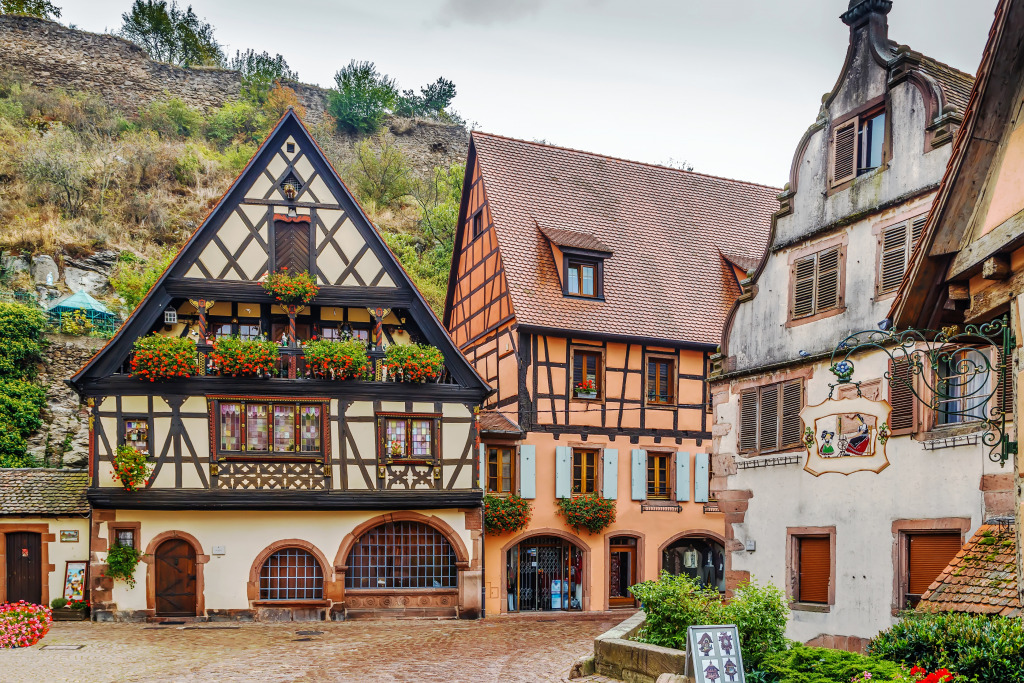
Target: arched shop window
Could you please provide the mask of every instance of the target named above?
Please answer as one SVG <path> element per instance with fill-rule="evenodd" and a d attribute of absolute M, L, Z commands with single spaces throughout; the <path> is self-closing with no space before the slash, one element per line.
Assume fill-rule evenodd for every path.
<path fill-rule="evenodd" d="M 662 569 L 674 575 L 685 574 L 699 580 L 702 586 L 713 586 L 721 591 L 725 591 L 724 562 L 724 546 L 713 539 L 704 537 L 685 537 L 676 541 L 662 551 Z"/>
<path fill-rule="evenodd" d="M 260 573 L 260 600 L 308 600 L 323 599 L 324 576 L 320 564 L 312 554 L 300 548 L 287 548 L 278 551 L 269 556 L 262 566 Z"/>
<path fill-rule="evenodd" d="M 583 551 L 567 540 L 554 536 L 536 536 L 525 540 L 510 549 L 507 554 L 507 611 L 580 610 L 583 604 Z"/>
<path fill-rule="evenodd" d="M 455 588 L 458 580 L 455 553 L 451 545 L 441 532 L 424 523 L 412 521 L 397 521 L 380 525 L 363 534 L 353 546 L 348 557 L 345 584 L 348 589 L 436 588 Z"/>

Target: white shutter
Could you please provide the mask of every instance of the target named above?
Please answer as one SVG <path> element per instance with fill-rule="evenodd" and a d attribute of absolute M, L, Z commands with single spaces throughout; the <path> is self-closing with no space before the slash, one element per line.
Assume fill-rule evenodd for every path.
<path fill-rule="evenodd" d="M 698 453 L 695 455 L 694 472 L 694 501 L 698 503 L 706 503 L 709 499 L 709 489 L 710 459 L 708 453 Z"/>
<path fill-rule="evenodd" d="M 567 498 L 571 497 L 572 485 L 572 457 L 571 448 L 560 446 L 556 448 L 556 465 L 555 488 L 556 498 Z"/>
<path fill-rule="evenodd" d="M 532 499 L 536 498 L 536 475 L 535 452 L 536 447 L 532 445 L 521 445 L 519 448 L 519 484 L 520 496 L 525 499 Z"/>
<path fill-rule="evenodd" d="M 602 483 L 603 497 L 607 499 L 613 500 L 617 499 L 617 474 L 618 466 L 617 449 L 604 449 L 603 454 L 603 479 Z"/>
<path fill-rule="evenodd" d="M 647 464 L 646 451 L 639 449 L 632 449 L 631 454 L 631 494 L 632 500 L 646 500 L 647 484 Z"/>
<path fill-rule="evenodd" d="M 487 490 L 487 446 L 484 444 L 479 444 L 479 464 L 478 485 L 486 494 Z"/>
<path fill-rule="evenodd" d="M 690 500 L 690 452 L 676 452 L 676 478 L 675 485 L 677 502 L 686 502 Z"/>

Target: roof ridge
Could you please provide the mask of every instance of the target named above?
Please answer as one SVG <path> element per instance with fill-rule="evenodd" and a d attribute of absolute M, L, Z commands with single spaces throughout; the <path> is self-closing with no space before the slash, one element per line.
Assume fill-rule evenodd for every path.
<path fill-rule="evenodd" d="M 533 141 L 477 130 L 472 130 L 471 134 L 517 142 L 544 148 L 554 149 L 571 152 L 588 156 L 602 158 L 629 164 L 672 171 L 685 174 L 703 177 L 781 192 L 782 188 L 743 180 L 688 170 L 680 169 L 669 166 L 634 160 L 563 146 Z"/>
<path fill-rule="evenodd" d="M 961 70 L 935 58 L 908 47 L 910 52 L 920 56 L 920 58 L 927 60 L 952 72 L 966 79 L 973 81 L 977 78 L 976 74 L 972 74 Z"/>

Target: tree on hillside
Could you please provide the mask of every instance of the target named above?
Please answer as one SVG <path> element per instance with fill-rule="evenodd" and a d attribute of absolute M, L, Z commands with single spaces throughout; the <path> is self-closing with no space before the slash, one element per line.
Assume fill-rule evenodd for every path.
<path fill-rule="evenodd" d="M 440 76 L 435 82 L 421 88 L 418 95 L 411 90 L 405 90 L 399 98 L 394 113 L 399 116 L 411 117 L 420 116 L 431 118 L 438 120 L 453 119 L 454 115 L 446 111 L 456 94 L 456 88 L 453 82 Z"/>
<path fill-rule="evenodd" d="M 347 132 L 364 133 L 372 133 L 379 130 L 386 116 L 394 105 L 398 94 L 394 81 L 385 74 L 379 74 L 373 62 L 367 61 L 359 62 L 352 60 L 348 65 L 337 72 L 335 76 L 337 88 L 330 91 L 328 101 L 328 111 L 335 118 L 339 130 Z"/>
<path fill-rule="evenodd" d="M 297 73 L 290 69 L 282 55 L 278 54 L 272 56 L 267 52 L 257 53 L 250 48 L 244 52 L 238 50 L 235 56 L 228 61 L 228 68 L 240 71 L 242 78 L 242 96 L 256 104 L 261 105 L 265 103 L 275 82 L 283 80 L 297 81 L 299 77 Z"/>
<path fill-rule="evenodd" d="M 0 0 L 0 14 L 21 15 L 45 19 L 55 19 L 61 17 L 61 9 L 47 0 Z"/>
<path fill-rule="evenodd" d="M 131 10 L 122 14 L 123 23 L 119 34 L 143 48 L 153 59 L 181 66 L 219 66 L 224 64 L 224 53 L 214 37 L 214 29 L 210 24 L 199 19 L 190 6 L 182 11 L 174 0 L 169 4 L 164 0 L 134 0 Z"/>

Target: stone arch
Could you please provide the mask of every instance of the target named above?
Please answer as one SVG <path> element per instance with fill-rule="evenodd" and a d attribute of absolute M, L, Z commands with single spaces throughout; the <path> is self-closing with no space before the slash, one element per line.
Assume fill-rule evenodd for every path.
<path fill-rule="evenodd" d="M 251 565 L 246 586 L 247 597 L 250 602 L 259 601 L 259 577 L 263 565 L 272 554 L 280 550 L 288 548 L 297 548 L 309 552 L 320 565 L 324 581 L 324 600 L 331 600 L 336 590 L 335 583 L 335 570 L 333 564 L 329 562 L 325 554 L 316 545 L 301 539 L 283 539 L 270 544 L 257 554 Z"/>
<path fill-rule="evenodd" d="M 507 554 L 510 549 L 531 538 L 542 536 L 552 536 L 560 538 L 570 543 L 582 552 L 582 575 L 579 580 L 580 585 L 584 586 L 582 612 L 590 611 L 592 581 L 591 576 L 591 550 L 589 545 L 580 538 L 562 529 L 548 528 L 535 528 L 524 532 L 513 538 L 501 548 L 501 603 L 500 610 L 503 614 L 508 611 L 508 583 Z M 627 535 L 624 531 L 622 535 Z"/>
<path fill-rule="evenodd" d="M 146 590 L 147 612 L 150 616 L 154 616 L 156 611 L 155 580 L 155 554 L 160 545 L 165 541 L 175 539 L 180 539 L 190 544 L 195 552 L 196 558 L 196 616 L 205 616 L 205 600 L 204 565 L 210 561 L 210 555 L 204 553 L 201 543 L 189 533 L 177 530 L 169 530 L 156 535 L 147 545 L 145 553 L 142 558 L 142 562 L 146 564 Z"/>
<path fill-rule="evenodd" d="M 344 573 L 347 569 L 347 560 L 353 546 L 360 537 L 371 529 L 389 522 L 404 521 L 416 521 L 432 527 L 442 534 L 452 547 L 456 557 L 456 565 L 460 572 L 468 568 L 470 563 L 470 556 L 464 542 L 451 526 L 437 516 L 429 516 L 413 511 L 399 511 L 374 517 L 360 524 L 344 537 L 337 552 L 334 563 L 334 570 Z"/>
<path fill-rule="evenodd" d="M 728 553 L 725 551 L 726 543 L 725 537 L 721 534 L 707 529 L 689 529 L 672 536 L 663 543 L 658 549 L 658 577 L 664 570 L 664 554 L 665 550 L 681 540 L 688 538 L 711 540 L 720 545 L 722 548 L 724 562 L 729 563 Z M 728 573 L 728 564 L 726 564 L 726 573 Z"/>

